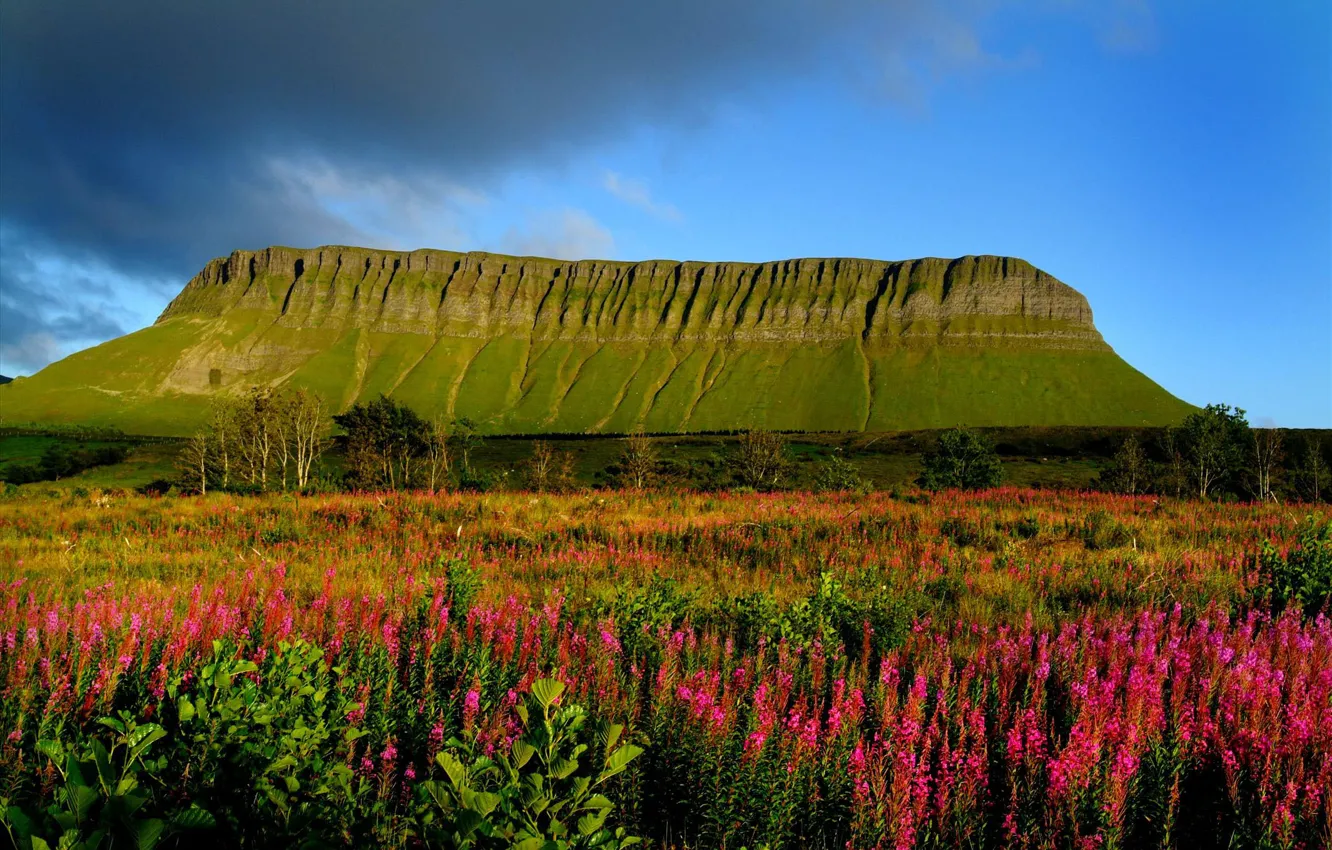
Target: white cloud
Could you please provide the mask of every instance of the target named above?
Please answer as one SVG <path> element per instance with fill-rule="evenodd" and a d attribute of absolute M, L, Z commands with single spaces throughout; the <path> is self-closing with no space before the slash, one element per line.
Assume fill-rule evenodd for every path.
<path fill-rule="evenodd" d="M 572 260 L 585 259 L 606 259 L 614 256 L 614 238 L 608 229 L 582 210 L 567 208 L 561 210 L 547 211 L 530 216 L 524 228 L 510 228 L 501 241 L 501 250 L 507 253 Z"/>
<path fill-rule="evenodd" d="M 604 189 L 615 197 L 631 205 L 639 208 L 659 218 L 678 223 L 682 218 L 680 211 L 671 204 L 654 201 L 646 184 L 641 181 L 625 177 L 613 171 L 608 170 L 604 172 L 602 184 Z"/>
<path fill-rule="evenodd" d="M 16 341 L 0 340 L 0 373 L 10 377 L 29 374 L 63 357 L 69 352 L 56 339 L 54 335 L 44 332 L 26 334 Z"/>
<path fill-rule="evenodd" d="M 476 209 L 490 203 L 485 194 L 433 174 L 415 174 L 406 179 L 386 174 L 340 168 L 322 158 L 270 158 L 268 164 L 269 172 L 294 205 L 317 207 L 322 214 L 338 219 L 344 226 L 337 229 L 350 233 L 362 243 L 385 249 L 410 250 L 422 247 L 467 250 L 474 240 L 468 225 Z"/>

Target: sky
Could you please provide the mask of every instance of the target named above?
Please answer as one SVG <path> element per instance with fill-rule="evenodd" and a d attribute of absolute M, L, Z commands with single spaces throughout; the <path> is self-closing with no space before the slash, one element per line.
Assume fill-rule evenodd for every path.
<path fill-rule="evenodd" d="M 225 2 L 7 0 L 0 8 L 0 375 L 30 374 L 71 352 L 149 324 L 209 258 L 275 244 L 483 250 L 573 258 L 761 261 L 805 256 L 898 259 L 987 253 L 1020 256 L 1085 293 L 1105 339 L 1131 364 L 1188 402 L 1237 404 L 1255 424 L 1332 428 L 1332 5 L 1323 0 L 933 0 L 672 0 L 668 2 L 513 0 L 233 0 Z"/>

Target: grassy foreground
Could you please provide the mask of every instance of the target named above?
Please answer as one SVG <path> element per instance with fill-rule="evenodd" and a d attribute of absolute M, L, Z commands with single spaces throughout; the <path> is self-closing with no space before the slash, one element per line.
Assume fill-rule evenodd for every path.
<path fill-rule="evenodd" d="M 1332 784 L 1332 627 L 1324 616 L 1270 615 L 1262 559 L 1298 557 L 1307 520 L 1296 507 L 1194 504 L 1008 489 L 979 494 L 835 496 L 628 493 L 165 498 L 92 496 L 30 497 L 0 501 L 0 578 L 8 589 L 0 616 L 0 788 L 7 827 L 22 847 L 93 834 L 153 838 L 146 846 L 504 846 L 537 835 L 532 847 L 617 846 L 616 829 L 668 847 L 1324 847 L 1332 834 L 1326 789 Z M 505 782 L 495 772 L 567 722 L 585 749 L 530 759 Z"/>

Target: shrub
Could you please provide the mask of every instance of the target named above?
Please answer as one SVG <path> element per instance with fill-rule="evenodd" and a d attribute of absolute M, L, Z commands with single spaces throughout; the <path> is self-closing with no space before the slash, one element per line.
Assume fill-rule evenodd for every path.
<path fill-rule="evenodd" d="M 1274 608 L 1280 610 L 1291 604 L 1299 605 L 1309 615 L 1326 609 L 1332 601 L 1332 520 L 1325 521 L 1321 526 L 1312 515 L 1301 533 L 1298 546 L 1284 553 L 1268 540 L 1260 553 L 1260 565 L 1269 599 Z"/>
<path fill-rule="evenodd" d="M 1104 510 L 1096 510 L 1087 515 L 1080 527 L 1078 533 L 1086 548 L 1093 551 L 1115 548 L 1130 544 L 1133 540 L 1132 531 Z"/>
<path fill-rule="evenodd" d="M 998 458 L 989 443 L 982 435 L 970 430 L 959 428 L 940 433 L 936 450 L 922 457 L 924 470 L 918 482 L 921 487 L 930 490 L 950 489 L 982 489 L 997 486 L 1002 479 L 1002 469 Z"/>
<path fill-rule="evenodd" d="M 826 492 L 843 492 L 847 491 L 862 492 L 868 489 L 867 483 L 860 475 L 856 467 L 842 457 L 840 451 L 820 467 L 816 483 L 816 489 Z"/>
<path fill-rule="evenodd" d="M 614 804 L 602 793 L 608 781 L 619 774 L 644 751 L 639 746 L 620 742 L 623 726 L 600 720 L 588 724 L 586 711 L 578 705 L 558 706 L 565 684 L 544 678 L 533 683 L 527 705 L 517 707 L 523 732 L 507 754 L 481 755 L 474 735 L 469 745 L 453 738 L 449 743 L 452 748 L 464 748 L 465 762 L 448 749 L 435 756 L 445 778 L 421 783 L 428 810 L 422 818 L 431 846 L 463 848 L 529 848 L 544 850 L 573 850 L 628 847 L 641 841 L 620 827 L 613 831 L 606 825 Z M 579 742 L 580 735 L 590 739 L 590 744 Z"/>

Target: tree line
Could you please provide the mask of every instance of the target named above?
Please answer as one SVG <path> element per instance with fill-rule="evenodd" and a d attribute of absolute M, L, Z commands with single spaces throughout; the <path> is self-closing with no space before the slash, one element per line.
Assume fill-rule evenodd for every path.
<path fill-rule="evenodd" d="M 1318 440 L 1306 438 L 1294 445 L 1288 445 L 1286 433 L 1276 427 L 1251 427 L 1242 408 L 1214 403 L 1186 417 L 1181 425 L 1165 429 L 1153 444 L 1146 444 L 1131 434 L 1120 445 L 1099 482 L 1104 489 L 1129 494 L 1152 494 L 1205 499 L 1218 497 L 1247 498 L 1259 501 L 1298 499 L 1315 502 L 1327 499 L 1332 476 Z"/>
<path fill-rule="evenodd" d="M 405 404 L 383 395 L 330 417 L 317 395 L 305 390 L 256 388 L 246 395 L 216 402 L 206 426 L 188 440 L 178 459 L 179 484 L 190 491 L 350 489 L 484 490 L 503 485 L 555 492 L 578 489 L 573 455 L 545 439 L 535 439 L 529 457 L 500 474 L 475 463 L 483 439 L 477 423 L 467 418 L 424 417 Z M 1329 492 L 1329 469 L 1316 439 L 1289 447 L 1282 430 L 1250 427 L 1243 410 L 1216 403 L 1192 414 L 1182 423 L 1146 440 L 1132 433 L 1122 441 L 1095 484 L 1099 489 L 1130 494 L 1156 494 L 1178 497 L 1324 500 Z M 714 457 L 689 462 L 662 456 L 657 442 L 640 432 L 624 436 L 617 456 L 595 477 L 598 485 L 638 489 L 666 486 L 764 491 L 799 485 L 827 491 L 867 491 L 872 486 L 839 448 L 820 460 L 812 475 L 798 472 L 788 437 L 773 431 L 746 430 Z M 998 453 L 982 431 L 957 428 L 937 434 L 935 446 L 921 456 L 921 473 L 914 483 L 925 489 L 982 489 L 1002 484 L 1004 472 Z M 337 443 L 339 463 L 320 465 L 327 449 Z"/>
<path fill-rule="evenodd" d="M 177 458 L 177 470 L 183 487 L 205 494 L 211 489 L 251 491 L 307 489 L 313 481 L 315 467 L 328 445 L 329 422 L 320 396 L 305 389 L 254 388 L 245 396 L 215 400 L 206 425 L 187 440 Z"/>

